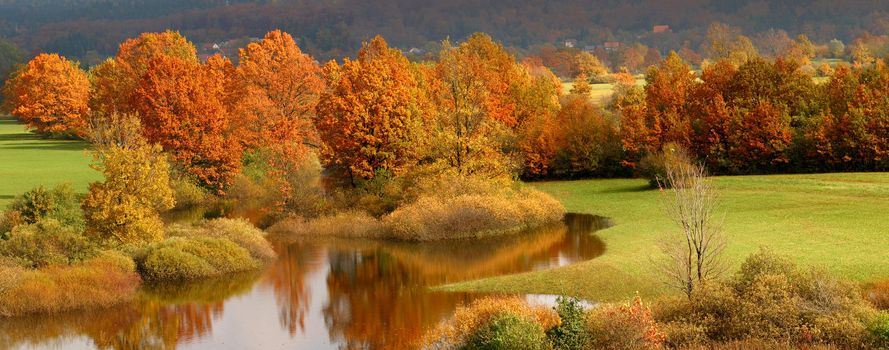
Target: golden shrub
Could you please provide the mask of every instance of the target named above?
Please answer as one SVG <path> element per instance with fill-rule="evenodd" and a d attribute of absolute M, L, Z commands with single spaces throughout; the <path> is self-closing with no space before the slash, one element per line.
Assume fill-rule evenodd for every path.
<path fill-rule="evenodd" d="M 424 337 L 424 342 L 426 346 L 444 349 L 454 349 L 458 348 L 479 329 L 486 325 L 493 317 L 505 313 L 511 314 L 519 317 L 535 321 L 545 330 L 554 327 L 560 323 L 559 317 L 552 308 L 544 306 L 532 306 L 522 299 L 514 296 L 506 297 L 486 297 L 473 301 L 470 305 L 458 307 L 452 318 L 442 322 Z"/>
<path fill-rule="evenodd" d="M 105 251 L 81 264 L 69 265 L 53 265 L 38 269 L 25 269 L 20 267 L 0 266 L 0 315 L 5 316 L 23 315 L 33 313 L 52 313 L 70 310 L 111 306 L 132 299 L 140 281 L 131 259 L 117 252 Z"/>
<path fill-rule="evenodd" d="M 542 192 L 531 188 L 525 188 L 506 194 L 490 194 L 486 195 L 464 194 L 451 197 L 445 196 L 425 196 L 413 203 L 401 207 L 382 219 L 389 234 L 395 238 L 411 240 L 428 240 L 479 237 L 515 232 L 560 220 L 564 214 L 564 208 L 559 202 Z"/>
<path fill-rule="evenodd" d="M 384 234 L 384 229 L 380 221 L 366 213 L 357 211 L 349 211 L 311 219 L 307 219 L 299 217 L 290 217 L 279 222 L 269 228 L 269 232 L 273 235 L 292 238 L 301 237 L 329 237 L 352 238 L 381 238 Z"/>

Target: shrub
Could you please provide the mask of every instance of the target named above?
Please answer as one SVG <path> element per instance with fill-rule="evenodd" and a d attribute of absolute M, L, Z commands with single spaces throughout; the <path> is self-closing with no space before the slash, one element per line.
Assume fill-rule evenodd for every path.
<path fill-rule="evenodd" d="M 546 334 L 555 349 L 560 350 L 581 350 L 585 348 L 588 338 L 585 321 L 585 314 L 583 308 L 577 299 L 564 297 L 558 297 L 555 310 L 561 320 L 560 324 L 547 330 Z"/>
<path fill-rule="evenodd" d="M 83 213 L 80 208 L 80 200 L 69 184 L 63 184 L 50 189 L 39 186 L 15 198 L 4 213 L 4 223 L 0 225 L 0 231 L 9 232 L 16 226 L 20 224 L 33 224 L 45 218 L 56 220 L 64 226 L 70 226 L 81 230 L 84 226 L 84 220 Z"/>
<path fill-rule="evenodd" d="M 0 266 L 0 316 L 11 316 L 35 313 L 52 313 L 70 310 L 111 306 L 132 299 L 139 284 L 139 276 L 135 272 L 133 261 L 117 252 L 103 251 L 94 257 L 79 264 L 69 265 L 52 265 L 37 269 L 27 269 L 15 266 Z"/>
<path fill-rule="evenodd" d="M 81 234 L 70 227 L 66 227 L 54 219 L 43 219 L 36 223 L 18 226 L 13 229 L 8 240 L 0 241 L 0 255 L 13 259 L 20 265 L 27 268 L 38 268 L 56 264 L 74 264 L 95 256 L 96 251 L 93 245 Z"/>
<path fill-rule="evenodd" d="M 136 262 L 143 277 L 147 280 L 157 281 L 164 280 L 184 280 L 217 276 L 228 273 L 251 270 L 260 267 L 259 263 L 251 257 L 250 252 L 226 239 L 206 237 L 187 238 L 179 237 L 174 237 L 149 245 L 136 254 Z"/>
<path fill-rule="evenodd" d="M 607 306 L 596 309 L 589 314 L 587 324 L 589 335 L 588 343 L 592 348 L 608 350 L 657 349 L 661 347 L 665 340 L 665 334 L 659 330 L 649 309 L 642 302 L 638 295 L 631 305 Z"/>
<path fill-rule="evenodd" d="M 476 300 L 469 305 L 458 307 L 452 318 L 441 323 L 426 335 L 424 341 L 427 346 L 439 349 L 461 349 L 476 335 L 477 331 L 490 324 L 493 319 L 500 315 L 505 314 L 513 315 L 519 318 L 538 324 L 542 336 L 542 329 L 549 329 L 559 324 L 558 315 L 551 309 L 541 306 L 535 307 L 530 305 L 525 301 L 517 297 L 487 297 Z"/>
<path fill-rule="evenodd" d="M 524 318 L 510 313 L 504 312 L 495 315 L 484 325 L 468 338 L 463 349 L 470 350 L 541 350 L 550 349 L 550 345 L 540 325 L 532 319 Z"/>
<path fill-rule="evenodd" d="M 708 339 L 704 327 L 690 322 L 667 322 L 669 323 L 660 324 L 659 327 L 665 334 L 665 345 L 669 348 L 685 348 L 697 346 L 707 343 Z"/>
<path fill-rule="evenodd" d="M 889 314 L 882 312 L 868 322 L 867 329 L 873 345 L 884 348 L 889 346 Z"/>
<path fill-rule="evenodd" d="M 364 212 L 356 211 L 348 211 L 329 216 L 325 216 L 312 219 L 306 219 L 298 217 L 293 217 L 282 220 L 269 228 L 269 232 L 275 235 L 291 237 L 331 237 L 354 238 L 381 238 L 385 233 L 382 223 L 377 219 Z"/>
<path fill-rule="evenodd" d="M 172 191 L 176 205 L 176 207 L 181 208 L 195 206 L 207 203 L 211 198 L 211 194 L 205 189 L 201 187 L 194 182 L 184 177 L 178 177 L 170 179 L 170 187 Z"/>
<path fill-rule="evenodd" d="M 190 226 L 174 225 L 168 228 L 167 235 L 171 237 L 186 237 L 191 238 L 206 237 L 221 238 L 230 241 L 247 250 L 253 258 L 262 261 L 272 260 L 277 256 L 271 245 L 265 238 L 265 233 L 245 219 L 218 218 L 216 219 L 201 221 Z"/>
<path fill-rule="evenodd" d="M 803 344 L 826 343 L 844 347 L 856 348 L 867 347 L 867 321 L 872 318 L 873 311 L 860 296 L 855 285 L 832 278 L 825 274 L 814 271 L 801 271 L 790 261 L 764 249 L 747 258 L 736 275 L 726 283 L 711 283 L 698 290 L 688 299 L 672 299 L 659 303 L 656 314 L 658 321 L 665 324 L 684 323 L 682 327 L 703 329 L 709 341 L 726 342 L 751 339 L 771 339 L 790 344 Z"/>
<path fill-rule="evenodd" d="M 672 184 L 667 180 L 667 170 L 668 164 L 673 164 L 678 166 L 684 164 L 692 164 L 693 161 L 686 150 L 677 144 L 669 143 L 663 146 L 663 151 L 647 154 L 640 160 L 637 170 L 638 175 L 648 179 L 649 183 L 652 188 L 671 188 Z"/>
<path fill-rule="evenodd" d="M 564 217 L 564 207 L 556 200 L 544 193 L 534 189 L 525 188 L 506 195 L 460 195 L 453 197 L 432 196 L 422 197 L 415 202 L 401 207 L 382 219 L 388 232 L 396 238 L 411 240 L 428 240 L 477 237 L 515 232 L 560 220 Z"/>

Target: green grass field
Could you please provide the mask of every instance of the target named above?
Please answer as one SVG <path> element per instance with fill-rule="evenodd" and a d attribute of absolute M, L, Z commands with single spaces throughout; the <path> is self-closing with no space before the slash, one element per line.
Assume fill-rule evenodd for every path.
<path fill-rule="evenodd" d="M 91 158 L 87 152 L 87 144 L 81 141 L 44 139 L 35 134 L 26 131 L 24 127 L 9 116 L 0 116 L 0 208 L 4 208 L 15 196 L 39 185 L 51 186 L 66 182 L 70 183 L 78 192 L 85 192 L 88 183 L 101 179 L 100 174 L 89 167 Z"/>
<path fill-rule="evenodd" d="M 776 252 L 791 257 L 802 265 L 815 267 L 836 275 L 862 282 L 878 280 L 889 276 L 889 173 L 848 173 L 835 174 L 718 177 L 714 179 L 720 191 L 722 226 L 728 237 L 726 256 L 733 264 L 732 272 L 743 258 L 763 245 Z M 671 292 L 663 284 L 652 257 L 658 256 L 657 237 L 667 230 L 677 229 L 664 213 L 661 192 L 647 189 L 645 180 L 612 179 L 537 183 L 537 187 L 560 199 L 569 211 L 602 215 L 613 219 L 614 226 L 597 233 L 606 244 L 606 252 L 600 257 L 589 261 L 552 270 L 491 278 L 440 287 L 445 290 L 457 290 L 565 294 L 596 300 L 626 300 L 637 292 L 645 298 Z"/>

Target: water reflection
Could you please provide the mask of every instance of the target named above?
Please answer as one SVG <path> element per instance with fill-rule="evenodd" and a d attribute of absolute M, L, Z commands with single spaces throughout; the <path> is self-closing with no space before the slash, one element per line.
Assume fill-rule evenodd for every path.
<path fill-rule="evenodd" d="M 603 243 L 590 233 L 609 225 L 603 218 L 585 215 L 568 215 L 564 224 L 553 225 L 519 235 L 478 240 L 426 243 L 415 243 L 345 240 L 305 241 L 275 244 L 280 258 L 265 271 L 182 285 L 155 285 L 143 287 L 136 301 L 106 310 L 0 320 L 0 347 L 139 349 L 195 348 L 200 349 L 280 348 L 317 349 L 403 349 L 413 347 L 427 329 L 452 313 L 454 308 L 479 296 L 475 294 L 433 292 L 427 287 L 457 281 L 554 267 L 596 257 L 604 251 Z"/>

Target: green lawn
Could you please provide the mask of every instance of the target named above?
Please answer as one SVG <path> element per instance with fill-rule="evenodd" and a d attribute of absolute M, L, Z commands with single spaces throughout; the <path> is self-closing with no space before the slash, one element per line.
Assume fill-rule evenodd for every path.
<path fill-rule="evenodd" d="M 803 265 L 816 267 L 837 275 L 863 282 L 878 280 L 889 276 L 889 173 L 849 173 L 835 174 L 717 177 L 715 182 L 720 191 L 724 230 L 729 238 L 726 255 L 735 268 L 742 258 L 762 246 L 791 257 Z M 645 180 L 614 179 L 537 183 L 537 187 L 561 199 L 568 211 L 603 215 L 613 219 L 615 226 L 597 233 L 606 244 L 606 251 L 600 258 L 556 269 L 473 281 L 441 287 L 446 290 L 459 290 L 567 294 L 595 300 L 625 300 L 637 292 L 644 297 L 670 293 L 664 286 L 651 257 L 659 254 L 656 244 L 659 233 L 676 229 L 663 212 L 659 191 L 647 189 Z"/>
<path fill-rule="evenodd" d="M 87 144 L 81 141 L 42 139 L 37 135 L 27 132 L 24 127 L 8 116 L 0 116 L 0 208 L 4 207 L 17 195 L 39 185 L 50 186 L 66 182 L 70 183 L 77 191 L 84 192 L 89 182 L 100 180 L 100 174 L 89 167 L 90 157 L 86 150 Z"/>

